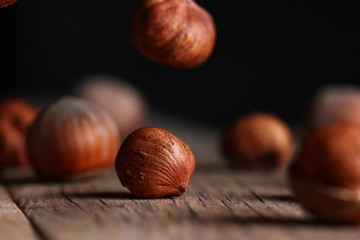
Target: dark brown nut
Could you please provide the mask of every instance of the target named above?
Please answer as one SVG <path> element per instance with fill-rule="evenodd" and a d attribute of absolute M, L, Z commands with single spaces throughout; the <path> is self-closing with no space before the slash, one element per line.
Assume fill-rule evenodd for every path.
<path fill-rule="evenodd" d="M 153 61 L 180 68 L 194 68 L 204 63 L 210 56 L 214 48 L 216 37 L 216 31 L 214 22 L 212 16 L 205 10 L 192 0 L 144 0 L 134 15 L 132 27 L 132 35 L 133 43 L 143 55 Z"/>
<path fill-rule="evenodd" d="M 35 118 L 38 112 L 36 108 L 23 100 L 15 98 L 10 98 L 0 102 L 0 168 L 5 166 L 16 165 L 23 165 L 23 166 L 28 164 L 28 160 L 25 148 L 25 135 L 28 127 L 32 122 Z"/>
<path fill-rule="evenodd" d="M 131 193 L 138 197 L 151 198 L 155 198 L 167 196 L 181 196 L 187 189 L 188 183 L 195 169 L 195 158 L 189 146 L 180 139 L 165 130 L 155 127 L 145 127 L 137 130 L 130 134 L 125 140 L 120 148 L 116 159 L 115 166 L 117 174 L 123 186 L 129 189 Z"/>
<path fill-rule="evenodd" d="M 360 127 L 341 123 L 337 123 L 319 129 L 309 134 L 303 141 L 299 156 L 297 160 L 290 170 L 290 182 L 295 196 L 304 207 L 310 212 L 319 217 L 329 221 L 347 223 L 360 223 Z"/>
<path fill-rule="evenodd" d="M 294 153 L 295 145 L 291 131 L 285 123 L 277 117 L 273 115 L 264 113 L 255 113 L 239 119 L 233 125 L 228 128 L 223 137 L 222 144 L 222 150 L 225 156 L 233 166 L 258 169 L 270 169 L 277 168 L 286 164 L 290 159 Z"/>
<path fill-rule="evenodd" d="M 26 145 L 30 162 L 39 176 L 43 178 L 53 179 L 74 177 L 76 175 L 84 175 L 88 171 L 92 171 L 110 167 L 114 163 L 116 154 L 120 144 L 119 135 L 116 125 L 109 114 L 90 102 L 84 99 L 69 97 L 65 97 L 44 108 L 38 117 L 30 127 L 27 134 Z"/>

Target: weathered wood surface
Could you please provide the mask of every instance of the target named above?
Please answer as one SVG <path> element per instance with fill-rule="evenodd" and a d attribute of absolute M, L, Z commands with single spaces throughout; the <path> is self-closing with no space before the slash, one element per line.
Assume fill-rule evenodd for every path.
<path fill-rule="evenodd" d="M 6 188 L 2 185 L 0 185 L 0 239 L 16 240 L 21 239 L 25 239 L 34 240 L 38 239 L 35 232 L 32 227 L 30 222 L 27 218 L 13 201 Z"/>
<path fill-rule="evenodd" d="M 0 209 L 0 224 L 6 227 L 0 226 L 0 239 L 62 239 L 97 239 L 245 239 L 350 239 L 360 239 L 360 228 L 356 226 L 331 225 L 319 222 L 304 212 L 292 197 L 287 187 L 284 171 L 273 173 L 260 173 L 230 170 L 225 167 L 217 149 L 218 132 L 202 127 L 189 127 L 179 124 L 171 125 L 167 122 L 156 121 L 152 124 L 169 130 L 184 139 L 193 149 L 197 158 L 198 166 L 195 174 L 191 180 L 188 191 L 183 196 L 176 198 L 152 199 L 135 199 L 122 187 L 113 170 L 103 175 L 81 180 L 62 182 L 40 182 L 25 170 L 8 170 L 3 174 L 4 187 L 0 187 L 1 204 Z M 6 222 L 6 212 L 14 209 L 15 221 Z M 9 233 L 20 233 L 18 237 L 3 235 Z M 31 226 L 34 231 L 27 230 Z"/>

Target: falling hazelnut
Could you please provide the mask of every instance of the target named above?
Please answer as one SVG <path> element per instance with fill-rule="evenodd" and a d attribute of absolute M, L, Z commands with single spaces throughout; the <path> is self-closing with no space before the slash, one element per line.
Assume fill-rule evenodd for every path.
<path fill-rule="evenodd" d="M 143 55 L 153 61 L 175 67 L 184 68 L 194 68 L 204 63 L 210 56 L 214 48 L 216 36 L 215 24 L 211 15 L 193 0 L 144 0 L 135 13 L 132 25 L 132 35 L 133 43 Z"/>
<path fill-rule="evenodd" d="M 304 138 L 299 154 L 298 159 L 290 169 L 290 183 L 295 196 L 304 207 L 316 216 L 329 221 L 347 223 L 360 223 L 360 127 L 341 123 L 337 123 L 315 130 Z"/>
<path fill-rule="evenodd" d="M 0 8 L 6 7 L 11 5 L 17 1 L 18 0 L 0 0 Z"/>
<path fill-rule="evenodd" d="M 28 161 L 26 152 L 25 147 L 25 135 L 28 127 L 36 117 L 38 111 L 35 107 L 21 99 L 15 98 L 8 98 L 10 99 L 5 99 L 0 102 L 0 168 L 5 166 L 16 165 L 27 165 Z"/>
<path fill-rule="evenodd" d="M 255 113 L 241 118 L 228 128 L 223 137 L 222 146 L 222 150 L 225 156 L 233 166 L 257 169 L 268 169 L 277 168 L 286 164 L 292 156 L 294 151 L 294 140 L 291 131 L 285 123 L 277 117 L 273 115 L 264 113 Z"/>
<path fill-rule="evenodd" d="M 329 86 L 319 90 L 316 94 L 311 104 L 306 128 L 310 131 L 337 122 L 341 122 L 360 125 L 360 89 L 355 87 L 347 86 Z"/>
<path fill-rule="evenodd" d="M 119 135 L 117 127 L 109 114 L 90 102 L 84 99 L 69 97 L 65 97 L 44 108 L 29 129 L 27 135 L 27 148 L 29 160 L 37 173 L 40 177 L 51 179 L 73 177 L 76 175 L 84 175 L 88 172 L 111 166 L 114 162 L 117 151 L 119 147 Z"/>
<path fill-rule="evenodd" d="M 195 169 L 195 158 L 189 146 L 180 139 L 163 129 L 155 127 L 145 127 L 137 130 L 132 133 L 126 138 L 121 147 L 116 158 L 115 166 L 117 174 L 123 186 L 129 189 L 131 193 L 138 197 L 151 198 L 155 198 L 167 196 L 180 196 L 186 191 L 189 181 Z"/>
<path fill-rule="evenodd" d="M 140 127 L 143 127 L 147 119 L 148 107 L 145 99 L 139 90 L 124 80 L 114 77 L 103 75 L 94 75 L 85 79 L 76 87 L 75 91 L 77 95 L 91 101 L 105 110 L 112 116 L 120 131 L 122 137 L 125 138 L 130 133 Z"/>

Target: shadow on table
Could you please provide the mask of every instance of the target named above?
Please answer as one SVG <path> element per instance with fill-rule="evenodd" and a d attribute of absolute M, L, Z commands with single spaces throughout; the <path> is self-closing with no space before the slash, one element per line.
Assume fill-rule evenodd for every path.
<path fill-rule="evenodd" d="M 130 193 L 128 192 L 115 192 L 109 191 L 107 192 L 97 192 L 79 193 L 67 194 L 67 196 L 76 198 L 85 199 L 111 199 L 122 200 L 127 199 L 129 200 L 134 199 L 138 199 Z"/>
<path fill-rule="evenodd" d="M 282 218 L 276 217 L 258 217 L 230 217 L 218 218 L 203 220 L 193 220 L 208 223 L 212 223 L 218 225 L 225 224 L 223 225 L 232 224 L 238 224 L 243 226 L 250 225 L 257 225 L 270 226 L 275 225 L 293 227 L 308 227 L 306 228 L 313 227 L 315 228 L 320 227 L 328 227 L 330 226 L 335 228 L 338 227 L 344 228 L 344 227 L 348 228 L 352 228 L 355 226 L 351 225 L 338 223 L 331 223 L 323 221 L 313 218 L 304 218 L 304 219 L 288 217 L 280 217 Z"/>
<path fill-rule="evenodd" d="M 108 191 L 110 192 L 97 192 L 85 193 L 81 193 L 67 194 L 67 196 L 71 197 L 89 199 L 105 199 L 124 200 L 147 200 L 166 199 L 172 199 L 172 197 L 152 198 L 145 198 L 137 197 L 132 194 L 128 192 L 114 192 Z"/>
<path fill-rule="evenodd" d="M 266 200 L 278 202 L 295 202 L 296 200 L 293 196 L 289 195 L 268 195 L 260 194 L 259 196 L 262 200 Z"/>
<path fill-rule="evenodd" d="M 113 169 L 102 169 L 98 171 L 90 172 L 90 174 L 80 174 L 69 177 L 59 178 L 41 178 L 37 177 L 35 173 L 30 169 L 14 168 L 2 173 L 0 176 L 0 183 L 3 183 L 7 185 L 12 184 L 30 184 L 35 185 L 40 184 L 44 185 L 51 184 L 56 184 L 79 183 L 83 183 L 95 181 L 105 178 L 111 177 L 115 176 Z"/>

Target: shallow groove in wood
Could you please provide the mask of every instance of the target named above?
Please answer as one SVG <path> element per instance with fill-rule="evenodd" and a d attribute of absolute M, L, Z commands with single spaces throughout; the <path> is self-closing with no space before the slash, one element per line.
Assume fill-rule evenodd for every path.
<path fill-rule="evenodd" d="M 1 239 L 14 240 L 20 239 L 39 240 L 44 239 L 40 232 L 38 232 L 36 228 L 31 221 L 27 217 L 19 206 L 17 205 L 7 187 L 0 184 L 0 235 Z"/>
<path fill-rule="evenodd" d="M 179 197 L 156 199 L 145 199 L 135 198 L 119 183 L 114 170 L 103 176 L 82 181 L 60 182 L 22 181 L 10 178 L 7 182 L 8 188 L 18 205 L 28 217 L 40 230 L 46 240 L 83 239 L 89 240 L 96 239 L 116 238 L 137 239 L 141 238 L 152 239 L 192 239 L 197 238 L 218 239 L 276 239 L 337 239 L 341 238 L 355 240 L 360 233 L 359 228 L 345 226 L 329 225 L 315 221 L 307 215 L 291 196 L 282 175 L 269 175 L 222 169 L 215 171 L 198 171 L 191 180 L 188 192 Z"/>

